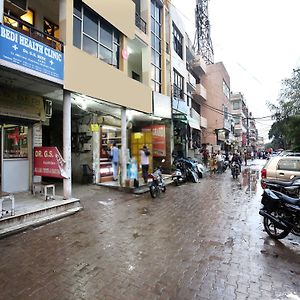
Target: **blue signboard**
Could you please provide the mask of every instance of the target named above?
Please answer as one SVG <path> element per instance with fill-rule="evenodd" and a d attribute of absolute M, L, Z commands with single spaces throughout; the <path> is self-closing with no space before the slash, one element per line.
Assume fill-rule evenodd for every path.
<path fill-rule="evenodd" d="M 8 27 L 0 24 L 0 64 L 39 77 L 58 83 L 63 84 L 64 74 L 64 58 L 63 53 L 52 48 L 38 41 Z"/>

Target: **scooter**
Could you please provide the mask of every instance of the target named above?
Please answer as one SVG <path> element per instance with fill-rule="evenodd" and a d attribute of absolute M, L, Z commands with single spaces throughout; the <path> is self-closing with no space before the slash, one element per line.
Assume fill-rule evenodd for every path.
<path fill-rule="evenodd" d="M 181 159 L 177 159 L 172 163 L 174 164 L 176 168 L 174 172 L 172 174 L 172 179 L 174 182 L 176 186 L 180 186 L 179 185 L 184 183 L 187 181 L 187 177 L 185 165 L 184 161 Z"/>
<path fill-rule="evenodd" d="M 149 187 L 150 194 L 152 198 L 155 198 L 159 196 L 161 192 L 166 192 L 166 187 L 164 179 L 162 175 L 162 169 L 160 165 L 154 172 L 148 175 L 148 180 L 147 180 Z M 165 161 L 163 158 L 162 163 Z"/>
<path fill-rule="evenodd" d="M 233 179 L 237 179 L 239 174 L 240 174 L 240 167 L 238 163 L 234 161 L 233 163 L 232 161 L 231 167 L 231 171 Z"/>

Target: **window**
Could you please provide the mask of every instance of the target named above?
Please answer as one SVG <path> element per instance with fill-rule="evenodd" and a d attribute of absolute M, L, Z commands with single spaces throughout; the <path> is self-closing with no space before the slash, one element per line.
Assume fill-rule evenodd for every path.
<path fill-rule="evenodd" d="M 153 91 L 161 92 L 161 9 L 159 5 L 155 0 L 151 0 L 151 77 L 152 81 L 151 82 Z"/>
<path fill-rule="evenodd" d="M 74 0 L 73 21 L 73 45 L 111 65 L 112 65 L 119 69 L 120 38 L 120 34 L 118 30 L 87 6 L 79 0 Z"/>
<path fill-rule="evenodd" d="M 179 30 L 178 29 L 173 22 L 173 45 L 175 52 L 180 56 L 178 57 L 183 58 L 183 37 Z"/>
<path fill-rule="evenodd" d="M 27 141 L 28 131 L 28 127 L 22 126 L 10 126 L 5 128 L 4 129 L 4 141 L 3 158 L 27 158 L 28 156 L 28 146 Z"/>
<path fill-rule="evenodd" d="M 59 26 L 53 23 L 45 18 L 44 19 L 44 25 L 43 23 L 44 28 L 44 32 L 58 39 L 59 37 Z"/>
<path fill-rule="evenodd" d="M 234 101 L 232 102 L 233 106 L 233 110 L 237 110 L 241 108 L 241 104 L 240 101 Z"/>
<path fill-rule="evenodd" d="M 33 26 L 34 26 L 34 11 L 30 9 L 28 9 L 27 12 L 20 17 L 14 16 L 13 13 L 8 12 L 12 15 L 12 18 L 6 16 L 5 15 L 3 19 L 5 24 L 9 26 L 20 30 L 21 31 L 29 31 L 29 27 L 25 25 L 27 24 Z M 19 22 L 16 20 L 14 19 L 18 19 L 22 22 Z"/>
<path fill-rule="evenodd" d="M 183 76 L 181 76 L 174 68 L 173 70 L 173 74 L 174 78 L 173 81 L 173 89 L 174 97 L 182 99 L 184 99 L 184 93 L 183 86 L 184 80 Z"/>
<path fill-rule="evenodd" d="M 234 123 L 237 125 L 240 124 L 240 120 L 241 122 L 240 117 L 234 116 L 233 119 L 234 119 Z"/>
<path fill-rule="evenodd" d="M 224 107 L 224 119 L 227 120 L 228 118 L 228 108 L 226 107 Z"/>
<path fill-rule="evenodd" d="M 229 99 L 230 97 L 230 90 L 226 82 L 223 80 L 223 92 L 225 96 Z"/>
<path fill-rule="evenodd" d="M 281 159 L 278 163 L 277 169 L 280 170 L 291 171 L 295 171 L 299 172 L 300 170 L 300 160 L 291 160 Z"/>

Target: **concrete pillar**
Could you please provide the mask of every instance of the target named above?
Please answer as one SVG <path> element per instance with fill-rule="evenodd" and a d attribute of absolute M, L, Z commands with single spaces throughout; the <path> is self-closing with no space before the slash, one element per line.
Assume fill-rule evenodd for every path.
<path fill-rule="evenodd" d="M 69 91 L 65 90 L 63 92 L 63 157 L 65 161 L 65 165 L 64 170 L 67 177 L 67 178 L 63 179 L 63 193 L 64 199 L 70 199 L 72 196 L 71 167 L 71 94 Z"/>
<path fill-rule="evenodd" d="M 4 0 L 0 0 L 0 23 L 3 23 L 3 19 L 4 7 Z"/>
<path fill-rule="evenodd" d="M 125 181 L 127 178 L 127 134 L 127 124 L 126 113 L 126 109 L 124 106 L 121 110 L 121 144 L 122 142 L 121 149 L 121 169 L 122 179 L 121 186 L 125 187 Z"/>
<path fill-rule="evenodd" d="M 93 183 L 99 183 L 100 177 L 100 128 L 99 126 L 98 131 L 93 131 L 92 136 L 92 140 L 93 140 L 92 144 L 93 158 L 93 169 L 95 173 L 95 182 Z M 98 120 L 97 116 L 95 114 L 93 117 L 93 123 L 96 124 Z"/>

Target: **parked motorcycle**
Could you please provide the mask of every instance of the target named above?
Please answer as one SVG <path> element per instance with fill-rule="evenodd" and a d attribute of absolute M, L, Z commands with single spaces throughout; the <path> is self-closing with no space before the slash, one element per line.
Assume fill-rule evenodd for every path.
<path fill-rule="evenodd" d="M 263 204 L 263 208 L 259 212 L 260 215 L 263 216 L 263 221 L 264 227 L 269 236 L 275 239 L 280 239 L 284 238 L 291 232 L 296 235 L 300 237 L 300 199 L 296 199 L 288 196 L 280 192 L 276 191 L 272 191 L 269 189 L 265 189 L 263 193 L 261 203 Z"/>
<path fill-rule="evenodd" d="M 172 174 L 172 179 L 177 187 L 178 186 L 184 183 L 187 181 L 187 177 L 185 164 L 183 160 L 181 159 L 175 159 L 173 163 L 176 169 L 175 170 Z"/>
<path fill-rule="evenodd" d="M 204 164 L 198 161 L 197 159 L 188 157 L 187 159 L 192 165 L 194 170 L 197 172 L 198 178 L 203 178 L 205 172 L 205 168 Z"/>
<path fill-rule="evenodd" d="M 300 198 L 300 178 L 298 175 L 297 177 L 293 177 L 290 181 L 267 180 L 265 179 L 261 181 L 261 185 L 263 189 L 267 188 L 276 191 L 278 191 L 291 197 L 298 198 Z"/>
<path fill-rule="evenodd" d="M 150 194 L 152 198 L 155 198 L 160 195 L 161 192 L 166 192 L 166 187 L 164 179 L 162 175 L 162 169 L 160 165 L 154 172 L 148 175 L 148 182 Z M 165 161 L 163 158 L 162 163 Z"/>
<path fill-rule="evenodd" d="M 233 179 L 238 178 L 238 176 L 240 173 L 240 165 L 236 162 L 234 162 L 236 161 L 232 162 L 231 167 L 231 171 Z"/>

